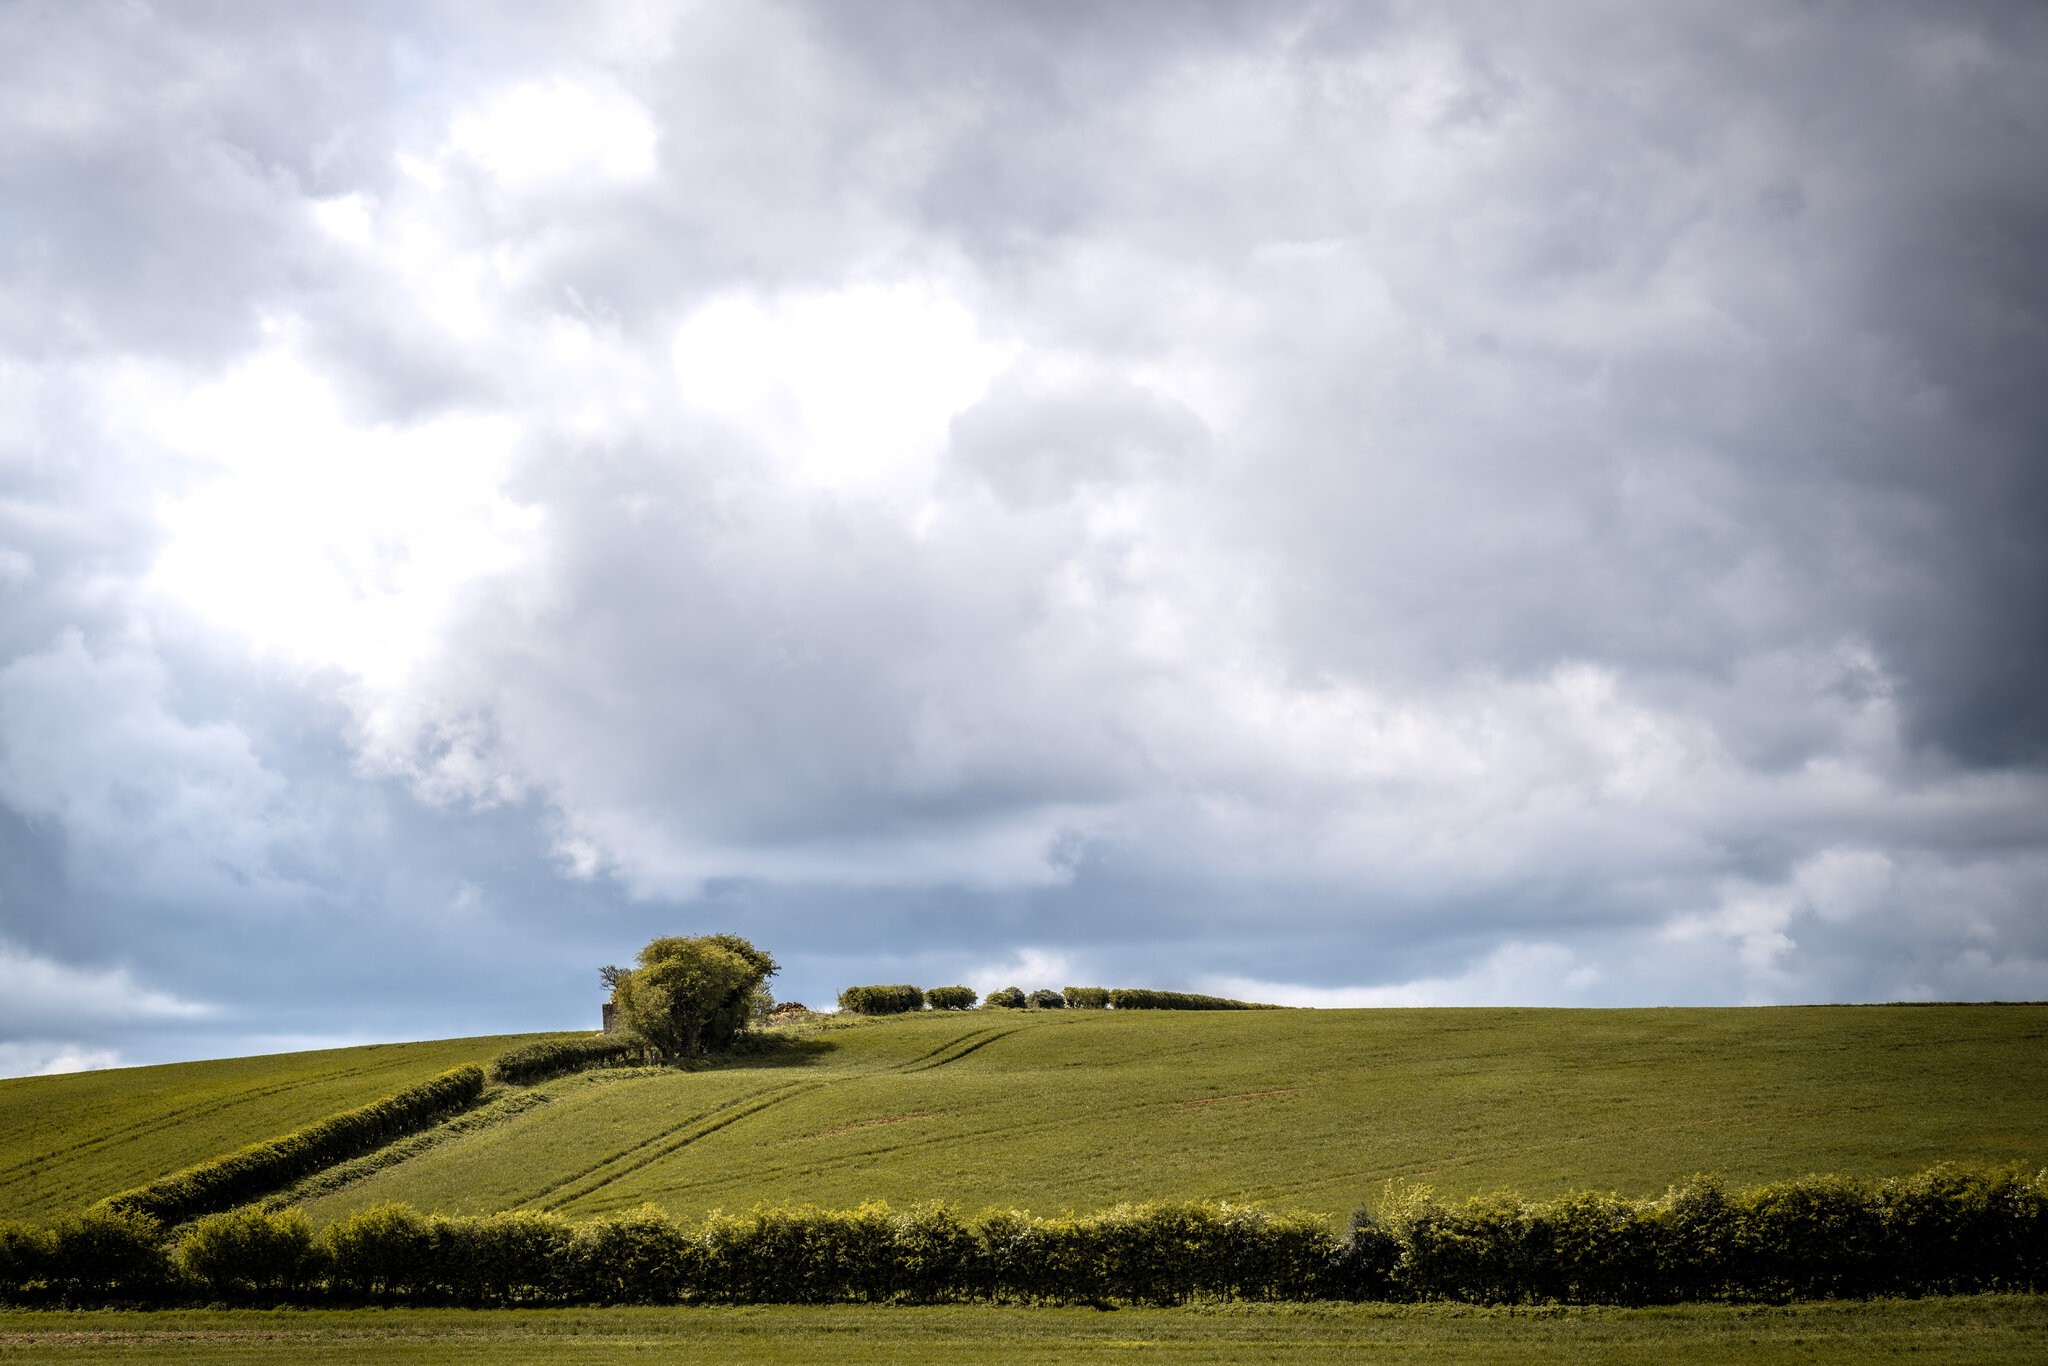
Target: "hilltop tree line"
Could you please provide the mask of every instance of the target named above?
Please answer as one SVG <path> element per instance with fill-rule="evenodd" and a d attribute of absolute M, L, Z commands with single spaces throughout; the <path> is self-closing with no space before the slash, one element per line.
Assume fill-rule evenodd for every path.
<path fill-rule="evenodd" d="M 1062 992 L 1042 988 L 1028 993 L 1015 985 L 991 992 L 978 1003 L 983 1009 L 1246 1010 L 1278 1008 L 1268 1005 L 1197 994 L 1146 989 L 1067 986 Z M 838 994 L 839 1009 L 862 1015 L 900 1014 L 921 1010 L 968 1010 L 977 1006 L 977 993 L 964 985 L 923 989 L 905 984 L 848 987 Z"/>

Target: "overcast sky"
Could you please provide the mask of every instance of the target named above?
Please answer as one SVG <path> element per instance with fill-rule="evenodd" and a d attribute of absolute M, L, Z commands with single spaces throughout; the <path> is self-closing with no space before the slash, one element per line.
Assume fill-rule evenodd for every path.
<path fill-rule="evenodd" d="M 0 1074 L 391 1039 L 595 1026 L 602 966 L 659 933 L 740 932 L 782 961 L 778 995 L 819 1005 L 853 982 L 1156 985 L 1302 1004 L 1692 1004 L 2048 997 L 2048 9 L 2035 4 L 759 3 L 301 5 L 0 0 Z"/>

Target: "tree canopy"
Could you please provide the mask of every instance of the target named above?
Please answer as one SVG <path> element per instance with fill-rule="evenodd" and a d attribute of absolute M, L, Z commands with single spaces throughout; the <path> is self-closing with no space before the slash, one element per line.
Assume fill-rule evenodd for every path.
<path fill-rule="evenodd" d="M 670 936 L 653 939 L 637 954 L 637 968 L 617 974 L 613 999 L 625 1027 L 670 1058 L 725 1051 L 737 1040 L 750 1018 L 755 995 L 779 967 L 769 955 L 738 935 L 717 934 L 693 937 Z"/>

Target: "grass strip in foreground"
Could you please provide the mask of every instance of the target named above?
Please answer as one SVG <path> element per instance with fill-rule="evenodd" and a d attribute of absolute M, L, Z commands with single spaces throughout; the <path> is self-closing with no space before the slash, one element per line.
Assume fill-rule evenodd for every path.
<path fill-rule="evenodd" d="M 65 1312 L 0 1312 L 0 1360 L 64 1363 L 341 1361 L 549 1363 L 635 1359 L 767 1363 L 812 1360 L 945 1366 L 967 1361 L 1215 1363 L 1397 1360 L 1405 1363 L 1610 1362 L 1840 1362 L 1999 1363 L 2048 1361 L 2048 1300 L 2035 1295 L 1758 1306 L 1488 1309 L 1465 1306 L 1230 1306 L 1114 1311 L 972 1307 L 786 1307 L 491 1311 L 446 1310 Z"/>

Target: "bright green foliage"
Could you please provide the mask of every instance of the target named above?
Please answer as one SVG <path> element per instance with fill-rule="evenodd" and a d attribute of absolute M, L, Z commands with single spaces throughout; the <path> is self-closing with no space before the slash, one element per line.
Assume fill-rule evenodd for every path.
<path fill-rule="evenodd" d="M 485 1084 L 482 1069 L 469 1063 L 369 1104 L 331 1116 L 287 1134 L 237 1150 L 108 1198 L 108 1207 L 137 1211 L 172 1225 L 264 1194 L 303 1176 L 427 1126 L 476 1102 Z"/>
<path fill-rule="evenodd" d="M 1265 1010 L 1278 1008 L 1274 1006 L 1196 994 L 1146 989 L 1123 988 L 1110 991 L 1107 996 L 1111 1007 L 1120 1010 Z"/>
<path fill-rule="evenodd" d="M 1024 1009 L 1027 1004 L 1027 998 L 1021 987 L 1009 986 L 991 992 L 981 1001 L 984 1009 Z"/>
<path fill-rule="evenodd" d="M 555 1216 L 526 1210 L 483 1216 L 448 1218 L 436 1216 L 429 1221 L 430 1261 L 439 1271 L 432 1293 L 467 1305 L 496 1305 L 555 1302 L 575 1292 L 577 1264 L 572 1226 Z"/>
<path fill-rule="evenodd" d="M 212 1215 L 197 1221 L 177 1242 L 177 1263 L 182 1271 L 215 1298 L 299 1290 L 320 1273 L 320 1265 L 313 1252 L 313 1228 L 304 1211 L 297 1209 L 266 1211 L 253 1205 Z"/>
<path fill-rule="evenodd" d="M 927 989 L 924 994 L 925 1004 L 932 1010 L 961 1010 L 973 1008 L 977 1000 L 977 993 L 967 986 L 948 986 Z"/>
<path fill-rule="evenodd" d="M 614 1304 L 675 1302 L 692 1281 L 698 1264 L 696 1243 L 663 1211 L 648 1205 L 587 1223 L 577 1229 L 572 1242 L 573 1284 L 577 1297 L 587 1302 Z"/>
<path fill-rule="evenodd" d="M 358 1047 L 28 1078 L 0 1079 L 0 1218 L 47 1221 L 171 1172 L 390 1094 L 421 1079 L 467 1062 L 483 1063 L 524 1039 L 514 1036 Z"/>
<path fill-rule="evenodd" d="M 924 993 L 917 987 L 905 984 L 848 987 L 838 994 L 838 1006 L 843 1011 L 864 1015 L 885 1015 L 906 1013 L 923 1009 L 925 1002 Z"/>
<path fill-rule="evenodd" d="M 575 1071 L 644 1064 L 656 1060 L 648 1044 L 636 1035 L 617 1033 L 598 1033 L 566 1038 L 544 1039 L 508 1050 L 491 1061 L 490 1079 L 516 1085 L 525 1085 Z"/>
<path fill-rule="evenodd" d="M 754 995 L 778 968 L 771 957 L 737 935 L 656 938 L 641 950 L 635 970 L 618 978 L 613 999 L 626 1028 L 668 1058 L 684 1058 L 725 1051 L 736 1041 L 750 1020 Z"/>
<path fill-rule="evenodd" d="M 1063 994 L 1065 1006 L 1070 1009 L 1106 1009 L 1109 1004 L 1109 992 L 1107 988 L 1070 986 L 1065 988 Z"/>
<path fill-rule="evenodd" d="M 389 1298 L 415 1292 L 435 1281 L 433 1255 L 435 1241 L 430 1223 L 411 1207 L 395 1204 L 381 1204 L 363 1210 L 322 1230 L 317 1246 L 327 1266 L 330 1284 L 338 1294 L 357 1299 Z"/>

